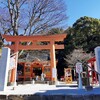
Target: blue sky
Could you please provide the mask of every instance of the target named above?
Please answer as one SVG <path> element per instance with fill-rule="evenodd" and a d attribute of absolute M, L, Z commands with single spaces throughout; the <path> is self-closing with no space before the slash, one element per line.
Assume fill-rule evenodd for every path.
<path fill-rule="evenodd" d="M 87 16 L 100 19 L 100 0 L 65 0 L 67 9 L 67 13 L 66 11 L 68 17 L 67 24 L 68 26 L 72 26 L 73 23 L 77 21 L 76 20 L 80 18 L 80 17 Z"/>

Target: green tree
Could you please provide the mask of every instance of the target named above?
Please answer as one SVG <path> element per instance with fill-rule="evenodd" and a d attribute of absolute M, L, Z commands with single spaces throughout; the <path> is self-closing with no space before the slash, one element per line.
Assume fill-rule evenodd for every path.
<path fill-rule="evenodd" d="M 67 31 L 66 29 L 65 32 L 67 35 L 67 36 L 64 41 L 65 47 L 64 51 L 66 55 L 69 55 L 72 51 L 73 53 L 73 51 L 75 47 L 74 34 L 73 28 L 72 27 L 68 27 Z"/>
<path fill-rule="evenodd" d="M 100 20 L 98 19 L 93 18 L 85 16 L 80 18 L 73 24 L 73 28 L 72 26 L 74 33 L 74 37 L 75 47 L 78 48 L 84 48 L 82 49 L 88 53 L 91 52 L 94 52 L 94 48 L 99 45 L 100 45 Z"/>

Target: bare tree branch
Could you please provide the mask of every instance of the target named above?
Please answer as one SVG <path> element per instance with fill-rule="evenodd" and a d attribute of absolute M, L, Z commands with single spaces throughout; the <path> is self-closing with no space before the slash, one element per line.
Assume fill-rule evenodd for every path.
<path fill-rule="evenodd" d="M 3 13 L 1 13 L 0 22 L 0 26 L 2 23 L 2 27 L 0 28 L 0 32 L 2 33 L 6 33 L 3 31 L 8 30 L 8 33 L 14 35 L 18 35 L 22 34 L 27 35 L 39 34 L 49 30 L 54 27 L 58 26 L 62 26 L 65 22 L 63 22 L 67 20 L 66 9 L 66 5 L 65 5 L 63 0 L 1 0 L 0 4 L 2 4 L 0 12 L 6 11 L 6 15 Z M 6 25 L 6 26 L 3 25 L 7 24 Z"/>
<path fill-rule="evenodd" d="M 90 58 L 92 57 L 91 53 L 88 54 L 83 51 L 83 49 L 75 49 L 70 55 L 66 55 L 65 61 L 71 66 L 74 67 L 78 60 L 79 61 L 86 61 Z"/>

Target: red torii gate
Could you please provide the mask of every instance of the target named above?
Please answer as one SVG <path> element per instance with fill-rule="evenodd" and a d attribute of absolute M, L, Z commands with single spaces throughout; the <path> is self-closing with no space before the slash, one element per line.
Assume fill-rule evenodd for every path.
<path fill-rule="evenodd" d="M 66 38 L 66 34 L 57 34 L 55 35 L 44 35 L 46 36 L 41 35 L 27 36 L 17 36 L 3 35 L 3 39 L 4 37 L 6 41 L 10 42 L 14 42 L 12 45 L 6 46 L 9 47 L 12 51 L 13 49 L 15 54 L 16 52 L 16 64 L 15 69 L 12 70 L 11 77 L 11 82 L 15 82 L 16 80 L 16 69 L 17 71 L 16 67 L 17 68 L 18 52 L 20 50 L 50 50 L 50 56 L 51 72 L 51 79 L 52 81 L 56 81 L 56 79 L 57 78 L 53 77 L 53 72 L 56 67 L 56 62 L 55 53 L 55 49 L 64 49 L 64 45 L 60 44 L 60 45 L 54 43 L 60 41 L 61 41 L 65 40 L 63 39 Z M 29 45 L 23 45 L 19 42 L 31 42 L 31 44 Z M 39 42 L 48 42 L 48 44 L 46 45 L 40 45 Z"/>

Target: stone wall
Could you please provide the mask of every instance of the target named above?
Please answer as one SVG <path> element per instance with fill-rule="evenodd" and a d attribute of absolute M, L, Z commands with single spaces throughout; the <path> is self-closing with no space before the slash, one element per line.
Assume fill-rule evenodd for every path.
<path fill-rule="evenodd" d="M 100 100 L 100 95 L 37 95 L 25 96 L 27 95 L 22 96 L 12 95 L 13 96 L 9 95 L 11 96 L 0 95 L 0 100 Z"/>

